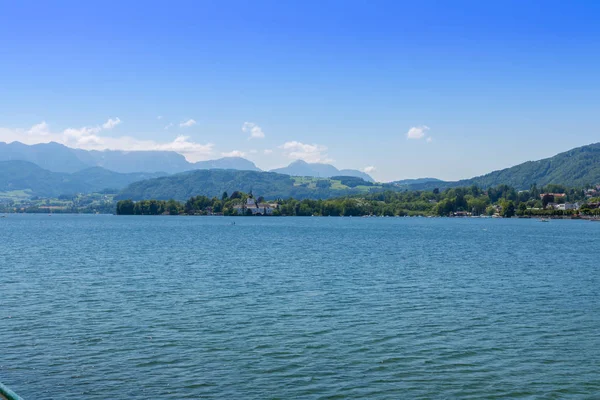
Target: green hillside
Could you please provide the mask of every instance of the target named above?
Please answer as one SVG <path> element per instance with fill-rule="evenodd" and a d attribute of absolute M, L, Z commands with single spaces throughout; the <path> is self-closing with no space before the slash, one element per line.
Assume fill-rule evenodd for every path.
<path fill-rule="evenodd" d="M 193 196 L 203 195 L 211 197 L 215 196 L 220 197 L 224 191 L 230 193 L 234 191 L 252 192 L 269 199 L 293 197 L 299 199 L 312 198 L 321 199 L 383 190 L 388 185 L 375 185 L 357 178 L 338 177 L 338 179 L 324 179 L 305 177 L 291 177 L 287 175 L 269 172 L 225 170 L 197 170 L 170 176 L 133 183 L 123 190 L 116 198 L 121 199 L 130 199 L 134 200 L 149 199 L 165 200 L 170 199 L 185 200 Z"/>
<path fill-rule="evenodd" d="M 476 185 L 482 188 L 486 188 L 503 184 L 514 187 L 519 190 L 529 189 L 534 183 L 541 187 L 550 184 L 558 184 L 571 187 L 581 187 L 587 185 L 600 183 L 600 142 L 567 151 L 546 159 L 535 161 L 530 161 L 508 168 L 492 172 L 482 176 L 454 182 L 442 182 L 438 181 L 417 183 L 405 187 L 414 190 L 426 190 L 437 188 L 458 187 Z"/>

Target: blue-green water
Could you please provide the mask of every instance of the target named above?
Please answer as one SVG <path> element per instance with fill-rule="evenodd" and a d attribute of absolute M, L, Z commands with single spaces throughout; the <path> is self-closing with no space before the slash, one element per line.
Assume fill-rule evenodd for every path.
<path fill-rule="evenodd" d="M 554 221 L 545 224 L 530 220 L 390 218 L 277 218 L 151 217 L 11 215 L 0 220 L 0 380 L 27 399 L 175 399 L 358 398 L 381 399 L 416 398 L 598 398 L 600 394 L 600 264 L 599 260 L 600 224 L 583 221 Z"/>

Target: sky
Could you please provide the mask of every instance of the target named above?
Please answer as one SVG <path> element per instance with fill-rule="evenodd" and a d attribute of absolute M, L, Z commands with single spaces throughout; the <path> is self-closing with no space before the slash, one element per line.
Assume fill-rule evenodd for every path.
<path fill-rule="evenodd" d="M 265 170 L 280 167 L 298 159 L 367 171 L 380 182 L 427 176 L 456 181 L 600 141 L 600 1 L 326 1 L 235 1 L 145 2 L 18 1 L 0 0 L 0 141 L 34 143 L 54 141 L 83 149 L 175 150 L 193 161 L 243 155 Z"/>

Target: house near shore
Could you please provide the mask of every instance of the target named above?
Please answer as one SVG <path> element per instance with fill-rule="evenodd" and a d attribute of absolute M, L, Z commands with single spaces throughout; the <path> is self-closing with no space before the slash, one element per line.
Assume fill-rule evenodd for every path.
<path fill-rule="evenodd" d="M 556 209 L 561 210 L 576 210 L 580 208 L 580 204 L 578 203 L 565 203 L 561 204 L 558 204 Z"/>
<path fill-rule="evenodd" d="M 254 215 L 273 215 L 274 210 L 278 208 L 278 204 L 274 203 L 257 203 L 253 197 L 249 197 L 244 205 L 238 205 L 234 206 L 234 210 L 236 211 L 238 215 L 245 215 L 250 211 Z"/>
<path fill-rule="evenodd" d="M 564 211 L 571 210 L 576 210 L 580 208 L 580 204 L 578 203 L 566 203 L 568 202 L 562 203 L 554 203 L 552 202 L 547 204 L 546 208 L 549 209 L 560 210 Z"/>

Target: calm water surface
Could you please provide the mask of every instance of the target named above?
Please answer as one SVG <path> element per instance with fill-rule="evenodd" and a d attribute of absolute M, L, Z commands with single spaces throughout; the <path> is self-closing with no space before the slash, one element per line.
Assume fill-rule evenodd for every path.
<path fill-rule="evenodd" d="M 352 398 L 356 399 L 441 398 L 600 398 L 600 223 L 561 220 L 543 224 L 533 220 L 435 219 L 151 217 L 12 215 L 0 221 L 0 380 L 27 399 L 183 399 Z"/>

